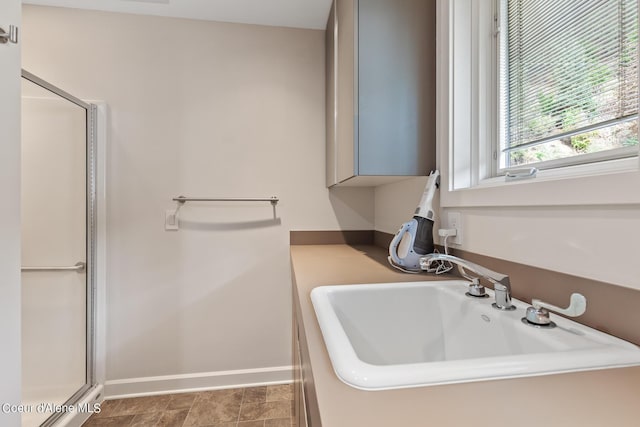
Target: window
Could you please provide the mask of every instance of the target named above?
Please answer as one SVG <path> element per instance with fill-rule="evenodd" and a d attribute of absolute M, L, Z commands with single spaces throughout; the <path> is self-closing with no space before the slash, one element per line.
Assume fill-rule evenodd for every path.
<path fill-rule="evenodd" d="M 439 168 L 441 172 L 441 207 L 640 205 L 640 164 L 638 138 L 638 15 L 636 2 L 629 0 L 442 0 L 437 2 L 437 37 L 436 132 Z M 511 168 L 518 169 L 531 166 L 541 170 L 533 179 L 507 180 L 503 175 Z M 553 157 L 553 146 L 564 153 Z"/>
<path fill-rule="evenodd" d="M 500 4 L 501 28 L 498 44 L 499 54 L 498 138 L 495 144 L 497 175 L 506 169 L 531 165 L 541 169 L 634 156 L 638 155 L 638 6 L 636 0 L 499 0 Z"/>

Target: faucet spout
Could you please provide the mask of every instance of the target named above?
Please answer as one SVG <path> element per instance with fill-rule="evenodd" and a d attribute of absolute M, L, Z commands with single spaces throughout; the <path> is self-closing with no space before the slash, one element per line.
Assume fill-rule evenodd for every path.
<path fill-rule="evenodd" d="M 495 299 L 494 308 L 502 310 L 514 310 L 515 308 L 511 302 L 511 289 L 510 280 L 508 276 L 504 274 L 496 272 L 487 268 L 474 263 L 451 255 L 435 253 L 431 253 L 420 258 L 420 263 L 421 269 L 426 270 L 432 261 L 448 261 L 457 265 L 465 277 L 464 270 L 468 270 L 486 279 L 494 285 Z"/>

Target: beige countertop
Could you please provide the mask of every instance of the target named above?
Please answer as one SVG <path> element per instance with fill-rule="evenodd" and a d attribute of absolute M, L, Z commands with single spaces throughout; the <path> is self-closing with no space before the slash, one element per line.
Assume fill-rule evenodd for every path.
<path fill-rule="evenodd" d="M 311 374 L 310 383 L 313 385 L 323 427 L 342 427 L 485 426 L 564 426 L 601 426 L 623 427 L 640 426 L 640 367 L 623 368 L 510 379 L 381 391 L 364 391 L 353 388 L 340 381 L 334 373 L 308 293 L 316 286 L 341 284 L 428 280 L 434 276 L 403 274 L 387 266 L 385 251 L 375 246 L 319 245 L 291 246 L 291 257 L 297 296 L 293 302 L 299 311 L 298 320 L 304 330 Z"/>

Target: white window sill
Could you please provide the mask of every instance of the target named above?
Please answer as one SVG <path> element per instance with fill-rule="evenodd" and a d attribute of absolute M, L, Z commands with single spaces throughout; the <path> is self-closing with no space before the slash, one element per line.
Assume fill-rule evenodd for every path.
<path fill-rule="evenodd" d="M 504 177 L 493 178 L 481 181 L 478 185 L 466 189 L 447 190 L 444 184 L 441 190 L 441 207 L 489 206 L 560 206 L 583 205 L 623 205 L 640 204 L 640 160 L 636 157 L 588 165 L 582 165 L 550 170 L 539 171 L 536 178 L 519 181 L 505 182 Z"/>

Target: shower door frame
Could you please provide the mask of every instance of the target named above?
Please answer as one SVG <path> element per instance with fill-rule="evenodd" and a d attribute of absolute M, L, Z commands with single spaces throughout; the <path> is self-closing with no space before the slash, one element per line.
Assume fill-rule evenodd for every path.
<path fill-rule="evenodd" d="M 61 97 L 86 110 L 86 240 L 85 244 L 86 250 L 86 346 L 86 363 L 85 384 L 64 403 L 70 405 L 77 403 L 96 383 L 96 287 L 97 280 L 96 269 L 97 250 L 96 246 L 97 232 L 97 196 L 96 192 L 97 168 L 97 106 L 82 100 L 57 87 L 27 71 L 22 68 L 21 77 Z M 60 412 L 54 414 L 45 420 L 41 427 L 47 427 L 52 425 L 65 414 Z"/>

